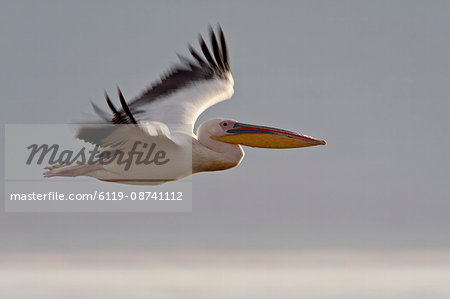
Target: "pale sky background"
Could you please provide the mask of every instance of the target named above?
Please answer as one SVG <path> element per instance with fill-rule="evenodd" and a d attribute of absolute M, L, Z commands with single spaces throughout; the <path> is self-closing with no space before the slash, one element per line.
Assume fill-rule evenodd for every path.
<path fill-rule="evenodd" d="M 187 54 L 187 42 L 196 45 L 198 33 L 206 34 L 209 24 L 221 24 L 228 40 L 235 81 L 235 94 L 232 99 L 211 108 L 200 117 L 199 122 L 218 117 L 227 117 L 250 123 L 263 124 L 301 132 L 327 140 L 328 146 L 284 151 L 245 148 L 246 156 L 240 167 L 228 171 L 194 175 L 193 180 L 194 201 L 192 213 L 177 214 L 173 213 L 60 213 L 5 213 L 2 205 L 0 216 L 0 249 L 63 249 L 70 250 L 100 248 L 264 248 L 298 249 L 305 248 L 444 248 L 450 245 L 450 3 L 445 1 L 181 1 L 79 1 L 0 1 L 0 90 L 2 123 L 65 123 L 91 112 L 90 99 L 104 108 L 103 89 L 113 92 L 118 83 L 128 98 L 135 96 L 177 59 L 175 53 Z"/>

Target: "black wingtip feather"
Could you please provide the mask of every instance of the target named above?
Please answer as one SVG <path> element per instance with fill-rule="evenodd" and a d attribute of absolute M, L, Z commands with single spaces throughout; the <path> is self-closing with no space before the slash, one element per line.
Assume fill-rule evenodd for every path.
<path fill-rule="evenodd" d="M 230 67 L 228 50 L 227 45 L 223 31 L 220 25 L 218 25 L 218 28 L 220 36 L 222 52 L 222 55 L 225 67 L 228 71 L 231 71 L 231 67 Z"/>
<path fill-rule="evenodd" d="M 182 55 L 177 53 L 178 54 L 176 54 L 181 63 L 189 67 L 191 69 L 189 70 L 199 69 L 199 67 L 193 61 L 186 57 Z"/>
<path fill-rule="evenodd" d="M 222 54 L 215 34 L 214 31 L 210 25 L 210 35 L 211 43 L 213 47 L 213 51 L 215 59 L 220 69 L 225 70 L 225 66 L 224 66 Z"/>
<path fill-rule="evenodd" d="M 97 114 L 98 115 L 104 120 L 108 122 L 111 120 L 108 117 L 106 112 L 101 109 L 91 101 L 91 104 L 94 110 Z"/>
<path fill-rule="evenodd" d="M 124 111 L 130 120 L 133 124 L 137 124 L 137 123 L 129 108 L 121 91 L 119 87 L 117 87 L 118 92 L 119 96 L 120 102 Z"/>
<path fill-rule="evenodd" d="M 208 65 L 206 61 L 204 61 L 201 57 L 194 49 L 190 44 L 188 44 L 188 48 L 192 56 L 197 60 L 199 64 L 203 66 Z"/>
<path fill-rule="evenodd" d="M 106 101 L 111 111 L 112 111 L 114 115 L 118 115 L 118 112 L 113 104 L 110 99 L 106 91 L 104 93 Z"/>
<path fill-rule="evenodd" d="M 212 56 L 206 44 L 206 43 L 202 37 L 200 35 L 199 40 L 201 47 L 203 53 L 205 57 L 212 67 L 214 68 L 218 67 L 216 62 Z"/>

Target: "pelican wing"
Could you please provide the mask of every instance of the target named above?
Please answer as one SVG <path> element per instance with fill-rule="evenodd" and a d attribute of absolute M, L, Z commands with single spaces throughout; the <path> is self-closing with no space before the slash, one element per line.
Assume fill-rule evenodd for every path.
<path fill-rule="evenodd" d="M 200 45 L 203 57 L 189 45 L 191 59 L 178 55 L 181 63 L 171 68 L 166 74 L 162 75 L 160 80 L 152 85 L 139 96 L 128 103 L 126 103 L 121 92 L 119 94 L 122 109 L 116 109 L 106 94 L 107 102 L 113 114 L 111 122 L 115 124 L 138 123 L 144 121 L 156 121 L 164 123 L 171 127 L 175 125 L 190 125 L 191 129 L 199 115 L 208 108 L 217 103 L 230 98 L 234 92 L 234 83 L 231 71 L 227 47 L 223 32 L 219 26 L 219 41 L 211 27 L 210 29 L 211 46 L 213 50 L 212 54 L 204 40 L 200 35 Z M 108 119 L 105 112 L 94 105 L 95 111 L 104 119 Z"/>
<path fill-rule="evenodd" d="M 219 26 L 219 40 L 211 27 L 210 32 L 212 54 L 203 38 L 199 38 L 202 56 L 189 45 L 189 50 L 192 55 L 191 59 L 178 55 L 181 63 L 171 68 L 166 74 L 162 75 L 160 80 L 152 85 L 139 96 L 128 103 L 120 90 L 118 92 L 121 107 L 117 109 L 105 91 L 106 102 L 112 113 L 112 116 L 92 103 L 95 112 L 101 117 L 104 122 L 118 126 L 96 126 L 85 125 L 78 130 L 77 138 L 101 147 L 128 148 L 131 142 L 138 140 L 163 140 L 176 144 L 181 142 L 176 138 L 182 133 L 187 134 L 186 130 L 192 131 L 193 125 L 200 114 L 211 106 L 232 96 L 234 92 L 233 87 L 234 83 L 230 65 L 227 44 L 222 30 Z"/>
<path fill-rule="evenodd" d="M 180 142 L 177 137 L 172 135 L 169 129 L 165 124 L 158 122 L 143 122 L 135 125 L 127 124 L 117 124 L 113 125 L 109 124 L 103 124 L 83 125 L 77 132 L 77 138 L 100 147 L 118 150 L 122 150 L 132 148 L 134 143 L 148 144 L 164 142 L 173 146 L 178 146 Z"/>
<path fill-rule="evenodd" d="M 119 98 L 122 106 L 122 110 L 118 110 L 111 101 L 105 92 L 106 101 L 113 114 L 112 120 L 105 111 L 102 110 L 93 103 L 93 107 L 97 114 L 107 123 L 99 124 L 84 124 L 78 129 L 76 137 L 84 141 L 98 146 L 102 148 L 112 148 L 120 150 L 132 147 L 135 142 L 147 143 L 162 142 L 166 142 L 175 146 L 181 141 L 176 138 L 183 129 L 181 125 L 174 131 L 176 135 L 172 135 L 171 131 L 167 125 L 161 122 L 155 121 L 140 121 L 138 123 L 125 100 L 122 92 L 118 89 Z"/>

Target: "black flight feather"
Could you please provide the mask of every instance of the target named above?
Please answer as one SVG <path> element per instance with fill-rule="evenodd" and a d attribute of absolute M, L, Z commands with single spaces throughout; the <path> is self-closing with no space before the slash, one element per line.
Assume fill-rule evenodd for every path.
<path fill-rule="evenodd" d="M 97 114 L 98 115 L 104 120 L 108 122 L 110 121 L 110 117 L 109 116 L 106 112 L 101 109 L 91 101 L 91 104 L 94 110 Z"/>
<path fill-rule="evenodd" d="M 137 123 L 128 106 L 120 89 L 117 87 L 118 92 L 120 101 L 123 109 L 126 114 L 130 120 L 133 124 L 137 124 Z"/>
<path fill-rule="evenodd" d="M 208 65 L 206 61 L 204 61 L 201 57 L 194 49 L 189 43 L 188 46 L 188 47 L 191 54 L 198 62 L 201 66 L 206 66 Z"/>
<path fill-rule="evenodd" d="M 229 58 L 227 46 L 224 34 L 219 24 L 219 29 L 221 44 L 222 51 L 222 55 L 225 67 L 227 71 L 231 71 L 231 68 L 229 62 Z"/>
<path fill-rule="evenodd" d="M 115 115 L 119 114 L 115 107 L 112 103 L 108 95 L 105 90 L 105 92 L 104 93 L 106 101 L 110 109 L 113 113 Z"/>
<path fill-rule="evenodd" d="M 220 69 L 225 70 L 222 54 L 220 50 L 218 42 L 215 34 L 212 28 L 210 26 L 210 36 L 211 42 L 213 49 L 214 56 L 217 63 Z"/>
<path fill-rule="evenodd" d="M 212 56 L 203 38 L 200 35 L 199 40 L 201 47 L 203 53 L 205 57 L 210 64 L 212 68 L 217 68 L 218 66 L 216 62 Z"/>

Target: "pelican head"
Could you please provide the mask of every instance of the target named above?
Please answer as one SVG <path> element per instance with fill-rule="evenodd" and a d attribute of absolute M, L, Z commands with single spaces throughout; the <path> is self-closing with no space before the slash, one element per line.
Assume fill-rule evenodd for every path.
<path fill-rule="evenodd" d="M 209 137 L 214 140 L 226 143 L 243 145 L 252 147 L 265 148 L 293 148 L 306 147 L 320 145 L 326 145 L 325 141 L 301 134 L 285 130 L 265 126 L 253 125 L 239 122 L 234 120 L 226 119 L 216 119 L 205 122 L 199 129 L 203 129 L 207 128 Z"/>

